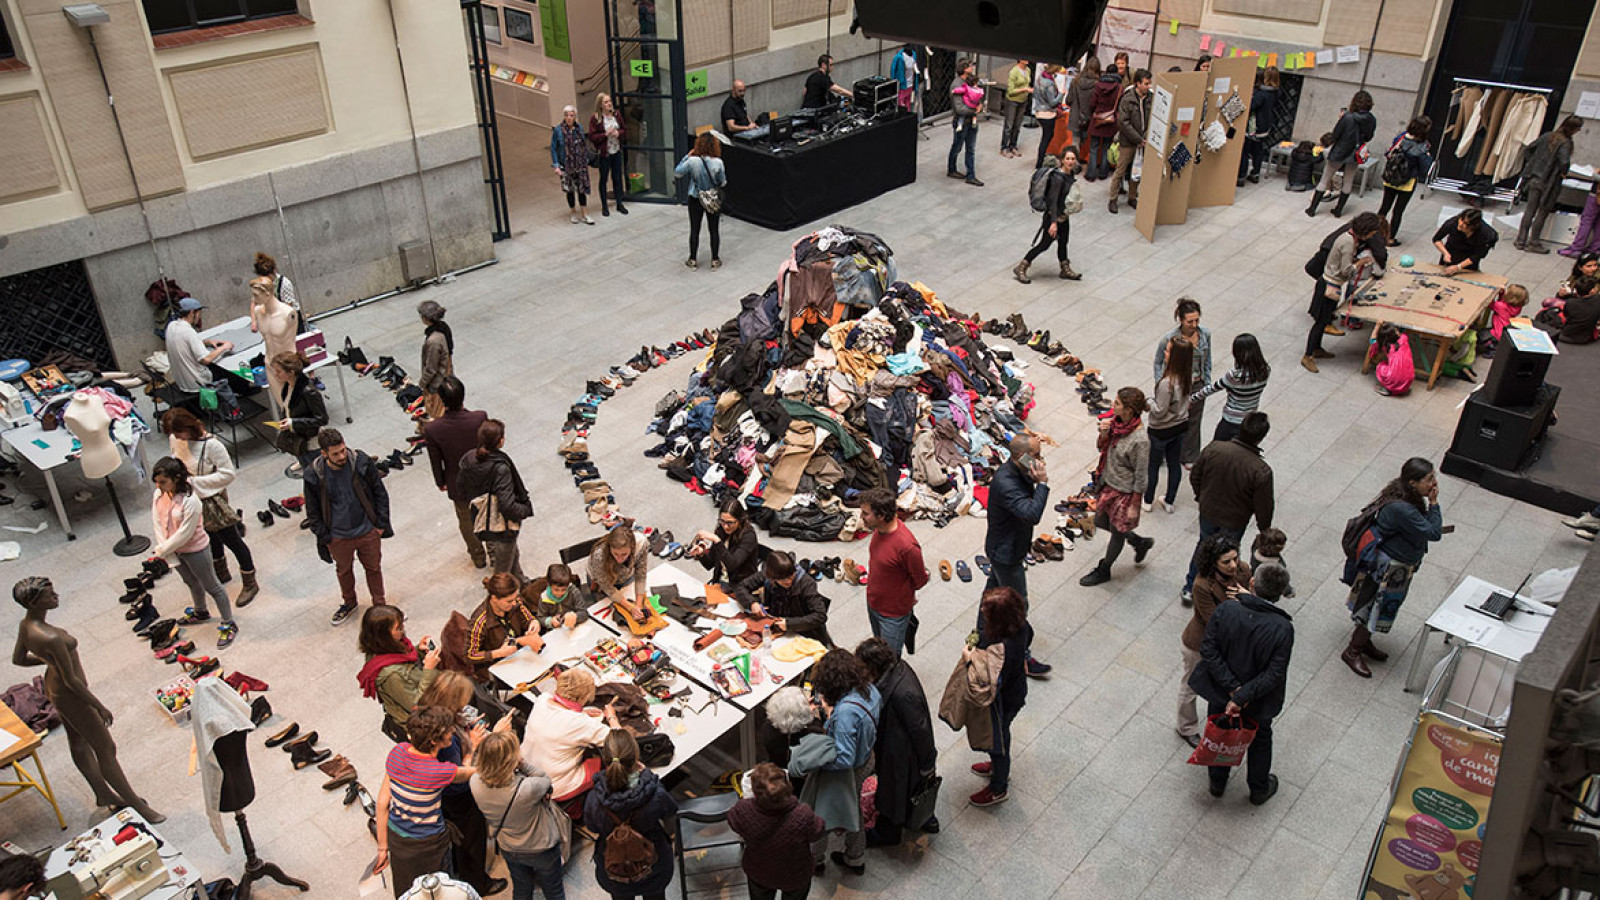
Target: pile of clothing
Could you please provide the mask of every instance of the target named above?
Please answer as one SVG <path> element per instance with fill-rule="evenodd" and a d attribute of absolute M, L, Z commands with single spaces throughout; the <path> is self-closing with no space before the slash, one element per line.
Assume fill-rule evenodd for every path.
<path fill-rule="evenodd" d="M 749 508 L 754 522 L 774 535 L 809 541 L 852 540 L 863 531 L 855 499 L 864 490 L 884 486 L 895 491 L 901 512 L 942 526 L 962 514 L 982 516 L 991 471 L 1004 460 L 1009 439 L 1024 430 L 1035 392 L 1009 348 L 985 344 L 982 319 L 951 309 L 922 284 L 899 281 L 891 251 L 877 236 L 834 225 L 800 239 L 764 293 L 746 295 L 680 393 L 674 390 L 659 403 L 650 429 L 662 439 L 644 455 L 658 458 L 667 475 L 718 504 L 736 497 Z"/>

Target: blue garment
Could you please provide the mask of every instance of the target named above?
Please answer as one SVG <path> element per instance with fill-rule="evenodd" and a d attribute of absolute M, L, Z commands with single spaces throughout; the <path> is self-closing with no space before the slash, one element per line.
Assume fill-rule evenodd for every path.
<path fill-rule="evenodd" d="M 868 606 L 867 610 L 871 631 L 874 637 L 881 639 L 892 649 L 897 657 L 902 656 L 906 636 L 913 614 L 896 617 L 884 615 Z"/>
<path fill-rule="evenodd" d="M 697 198 L 700 191 L 726 186 L 726 177 L 724 165 L 720 159 L 690 155 L 685 156 L 675 167 L 675 178 L 688 178 L 688 194 L 690 198 Z"/>
<path fill-rule="evenodd" d="M 994 470 L 990 490 L 985 551 L 992 563 L 1020 565 L 1031 548 L 1034 528 L 1038 525 L 1048 504 L 1049 488 L 1047 484 L 1035 482 L 1011 460 Z"/>
<path fill-rule="evenodd" d="M 1387 504 L 1378 512 L 1374 525 L 1381 540 L 1382 550 L 1394 560 L 1414 567 L 1420 563 L 1427 552 L 1429 543 L 1440 540 L 1442 536 L 1442 512 L 1439 504 L 1433 502 L 1425 513 L 1411 503 L 1398 501 Z"/>
<path fill-rule="evenodd" d="M 917 78 L 914 57 L 902 52 L 896 54 L 891 63 L 890 77 L 897 82 L 900 90 L 914 90 Z"/>
<path fill-rule="evenodd" d="M 826 722 L 825 731 L 835 742 L 835 760 L 823 769 L 834 771 L 857 769 L 866 763 L 876 743 L 877 726 L 882 704 L 881 694 L 875 685 L 868 685 L 866 697 L 856 690 L 841 699 Z"/>
<path fill-rule="evenodd" d="M 1211 335 L 1208 328 L 1200 326 L 1194 339 L 1193 370 L 1195 384 L 1210 384 L 1212 380 Z M 1164 377 L 1167 346 L 1172 339 L 1181 336 L 1181 327 L 1175 327 L 1160 339 L 1156 348 L 1153 369 L 1153 381 L 1158 382 Z"/>
<path fill-rule="evenodd" d="M 565 137 L 562 130 L 566 127 L 564 122 L 552 129 L 550 148 L 552 166 L 565 168 Z M 579 130 L 579 126 L 574 125 L 572 129 Z M 587 159 L 584 164 L 587 165 Z"/>

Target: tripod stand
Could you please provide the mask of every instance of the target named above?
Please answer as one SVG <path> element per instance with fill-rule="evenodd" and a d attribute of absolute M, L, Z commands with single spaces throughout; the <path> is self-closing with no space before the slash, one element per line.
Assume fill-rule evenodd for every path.
<path fill-rule="evenodd" d="M 234 895 L 235 900 L 250 900 L 252 883 L 263 878 L 270 878 L 281 884 L 298 888 L 302 893 L 309 890 L 308 883 L 291 877 L 275 864 L 258 858 L 244 812 L 241 810 L 234 813 L 246 856 L 245 869 Z"/>

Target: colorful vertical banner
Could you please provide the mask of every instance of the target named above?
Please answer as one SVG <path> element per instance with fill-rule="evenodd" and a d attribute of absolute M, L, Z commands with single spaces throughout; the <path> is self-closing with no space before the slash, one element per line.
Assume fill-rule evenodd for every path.
<path fill-rule="evenodd" d="M 1393 802 L 1386 818 L 1362 894 L 1368 900 L 1387 900 L 1394 897 L 1471 896 L 1479 864 L 1487 814 L 1501 756 L 1501 742 L 1497 737 L 1448 725 L 1432 712 L 1420 715 Z"/>

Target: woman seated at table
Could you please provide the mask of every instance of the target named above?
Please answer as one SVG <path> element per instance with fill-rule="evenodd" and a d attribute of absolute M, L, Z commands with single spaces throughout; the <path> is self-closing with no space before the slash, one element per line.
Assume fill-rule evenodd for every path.
<path fill-rule="evenodd" d="M 310 461 L 316 450 L 311 446 L 319 430 L 330 422 L 323 398 L 304 371 L 307 361 L 300 352 L 281 353 L 273 357 L 270 364 L 279 383 L 283 385 L 282 394 L 276 398 L 283 417 L 278 424 L 280 430 L 275 443 L 277 448 L 295 457 L 296 462 L 290 465 L 285 474 L 297 478 L 303 465 Z"/>
<path fill-rule="evenodd" d="M 397 743 L 406 741 L 406 726 L 421 695 L 432 685 L 439 673 L 440 649 L 426 636 L 421 643 L 429 649 L 421 653 L 405 635 L 405 613 L 396 606 L 369 606 L 362 619 L 358 645 L 366 660 L 357 676 L 364 698 L 378 698 L 384 710 L 383 733 Z"/>
<path fill-rule="evenodd" d="M 749 577 L 756 575 L 760 563 L 758 541 L 755 529 L 749 522 L 748 512 L 740 501 L 735 498 L 725 502 L 720 509 L 715 533 L 699 531 L 687 553 L 689 557 L 697 559 L 711 574 L 710 581 L 729 586 L 736 586 Z"/>
<path fill-rule="evenodd" d="M 492 664 L 513 654 L 523 647 L 530 647 L 535 654 L 543 650 L 544 642 L 539 635 L 541 629 L 534 615 L 521 599 L 521 587 L 516 577 L 508 572 L 499 572 L 484 579 L 487 596 L 470 616 L 466 657 L 475 669 L 474 676 L 480 683 L 489 680 L 489 669 Z"/>
<path fill-rule="evenodd" d="M 753 574 L 736 585 L 733 597 L 745 611 L 757 615 L 777 617 L 776 629 L 785 633 L 811 638 L 830 648 L 834 645 L 827 629 L 827 601 L 819 594 L 815 578 L 798 575 L 793 557 L 787 552 L 773 551 L 768 554 L 761 574 Z"/>
<path fill-rule="evenodd" d="M 635 622 L 646 622 L 652 613 L 646 601 L 647 587 L 648 557 L 645 538 L 624 525 L 615 528 L 595 544 L 588 561 L 589 578 L 601 595 L 610 601 L 620 620 L 623 616 Z"/>
<path fill-rule="evenodd" d="M 558 675 L 555 693 L 539 696 L 529 714 L 522 745 L 522 759 L 551 777 L 552 799 L 576 821 L 581 817 L 583 796 L 590 788 L 594 777 L 601 769 L 600 759 L 586 756 L 587 751 L 601 746 L 612 728 L 621 727 L 611 705 L 602 710 L 584 708 L 595 697 L 595 682 L 585 669 L 570 669 Z"/>

